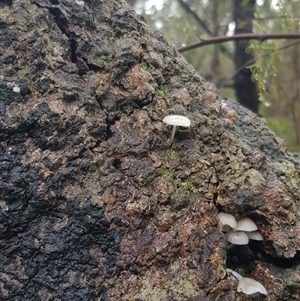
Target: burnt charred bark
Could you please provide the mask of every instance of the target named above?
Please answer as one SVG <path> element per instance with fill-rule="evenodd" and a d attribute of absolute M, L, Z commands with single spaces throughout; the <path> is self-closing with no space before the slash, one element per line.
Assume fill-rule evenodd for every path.
<path fill-rule="evenodd" d="M 252 81 L 251 74 L 251 70 L 247 66 L 248 62 L 253 61 L 253 56 L 246 52 L 247 47 L 249 42 L 246 40 L 236 40 L 235 43 L 234 61 L 236 70 L 240 70 L 242 66 L 246 66 L 234 77 L 234 82 L 235 92 L 238 102 L 243 106 L 255 113 L 258 113 L 259 107 L 259 101 L 257 89 L 256 84 Z M 234 12 L 233 14 L 236 25 L 235 30 L 235 34 L 249 33 L 253 33 L 253 27 L 254 13 L 256 1 L 252 0 L 243 1 L 235 0 L 234 3 Z"/>
<path fill-rule="evenodd" d="M 214 87 L 202 79 L 158 32 L 154 32 L 122 1 L 70 1 L 66 0 L 46 1 L 2 1 L 0 13 L 0 192 L 0 300 L 144 300 L 250 300 L 248 296 L 236 292 L 237 280 L 226 274 L 225 267 L 243 268 L 246 275 L 261 281 L 270 293 L 266 300 L 297 300 L 300 244 L 299 215 L 300 192 L 299 187 L 300 161 L 287 152 L 282 141 L 269 131 L 262 119 L 229 100 L 220 101 Z M 225 237 L 218 227 L 216 216 L 219 210 L 229 212 L 238 217 L 250 215 L 265 238 L 265 242 L 247 246 L 243 254 L 239 248 L 228 249 Z M 192 125 L 190 129 L 178 128 L 172 148 L 167 143 L 171 129 L 161 122 L 167 114 L 181 114 L 191 118 Z"/>

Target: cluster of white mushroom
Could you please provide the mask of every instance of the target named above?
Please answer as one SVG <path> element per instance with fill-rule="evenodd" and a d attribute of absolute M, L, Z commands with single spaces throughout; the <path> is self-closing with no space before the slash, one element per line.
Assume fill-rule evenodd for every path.
<path fill-rule="evenodd" d="M 245 277 L 243 277 L 238 273 L 234 271 L 231 269 L 226 269 L 226 271 L 234 276 L 239 281 L 237 289 L 237 292 L 242 292 L 248 295 L 250 295 L 258 292 L 259 293 L 266 295 L 268 294 L 267 291 L 263 285 L 257 281 L 253 279 Z"/>
<path fill-rule="evenodd" d="M 236 221 L 235 217 L 228 213 L 220 212 L 217 216 L 222 226 L 224 231 L 227 232 L 227 240 L 231 243 L 237 245 L 246 245 L 249 243 L 249 239 L 254 240 L 262 241 L 263 237 L 258 230 L 257 225 L 253 221 L 253 220 L 248 217 L 244 217 L 240 220 Z"/>
<path fill-rule="evenodd" d="M 237 221 L 233 215 L 224 212 L 220 212 L 217 216 L 222 226 L 222 230 L 227 233 L 227 240 L 231 243 L 237 245 L 248 245 L 249 239 L 261 241 L 263 240 L 263 236 L 262 236 L 253 220 L 248 217 L 244 217 Z M 227 272 L 231 274 L 237 279 L 239 280 L 237 292 L 242 292 L 248 295 L 250 295 L 258 292 L 266 295 L 268 294 L 265 288 L 262 284 L 255 280 L 247 277 L 243 277 L 239 274 L 231 269 L 226 269 Z"/>

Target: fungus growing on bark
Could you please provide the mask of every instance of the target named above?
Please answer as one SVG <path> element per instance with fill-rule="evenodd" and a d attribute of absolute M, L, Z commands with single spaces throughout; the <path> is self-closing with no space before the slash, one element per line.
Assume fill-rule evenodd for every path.
<path fill-rule="evenodd" d="M 262 241 L 263 237 L 259 231 L 257 231 L 257 227 L 255 223 L 248 217 L 243 218 L 238 221 L 236 221 L 234 216 L 225 212 L 221 212 L 216 215 L 222 226 L 222 232 L 229 232 L 227 236 L 228 241 L 234 244 L 243 245 L 248 244 L 250 238 L 252 240 Z"/>
<path fill-rule="evenodd" d="M 221 104 L 221 109 L 225 108 L 227 104 L 226 105 L 225 99 L 222 99 Z"/>
<path fill-rule="evenodd" d="M 237 224 L 235 230 L 238 231 L 242 231 L 249 232 L 256 231 L 258 229 L 256 225 L 253 221 L 253 220 L 248 217 L 245 217 L 237 221 Z"/>
<path fill-rule="evenodd" d="M 191 123 L 190 124 L 190 120 L 186 117 L 179 115 L 166 115 L 168 116 L 164 117 L 163 122 L 164 122 L 170 125 L 173 125 L 173 127 L 171 135 L 169 142 L 169 144 L 172 144 L 175 134 L 176 128 L 176 126 L 180 126 L 189 127 Z"/>
<path fill-rule="evenodd" d="M 76 0 L 76 3 L 80 6 L 84 6 L 84 1 Z"/>
<path fill-rule="evenodd" d="M 269 294 L 267 292 L 267 291 L 263 285 L 257 281 L 253 279 L 245 277 L 243 277 L 238 273 L 232 270 L 227 268 L 226 271 L 234 276 L 239 281 L 237 289 L 237 292 L 242 292 L 248 295 L 250 295 L 258 292 L 265 295 Z"/>
<path fill-rule="evenodd" d="M 254 231 L 252 232 L 245 232 L 249 239 L 254 240 L 261 241 L 265 240 L 264 239 L 262 235 L 259 231 Z"/>
<path fill-rule="evenodd" d="M 16 86 L 13 87 L 13 92 L 18 93 L 20 93 L 20 87 Z"/>
<path fill-rule="evenodd" d="M 228 233 L 228 235 L 227 240 L 231 243 L 237 245 L 247 245 L 249 241 L 249 239 L 245 232 L 241 231 L 232 231 Z"/>
<path fill-rule="evenodd" d="M 258 292 L 262 294 L 267 295 L 268 294 L 266 289 L 265 288 L 262 284 L 255 280 L 250 278 L 245 277 L 241 279 L 240 279 L 238 284 L 237 291 L 238 292 L 242 292 L 248 295 L 250 295 Z"/>
<path fill-rule="evenodd" d="M 227 225 L 233 229 L 236 228 L 237 222 L 236 224 L 236 220 L 234 216 L 230 214 L 222 212 L 221 212 L 217 214 L 217 217 L 222 225 L 226 226 Z"/>

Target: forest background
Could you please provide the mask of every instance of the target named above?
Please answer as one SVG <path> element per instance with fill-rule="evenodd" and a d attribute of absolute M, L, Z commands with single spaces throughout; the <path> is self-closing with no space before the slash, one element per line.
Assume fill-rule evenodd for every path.
<path fill-rule="evenodd" d="M 289 151 L 296 152 L 300 155 L 300 37 L 291 39 L 288 35 L 292 33 L 300 34 L 300 0 L 158 0 L 127 0 L 131 7 L 144 16 L 148 24 L 154 29 L 160 30 L 165 36 L 182 54 L 204 79 L 212 83 L 217 87 L 220 97 L 235 100 L 267 120 L 268 127 L 284 140 Z M 238 40 L 201 46 L 188 51 L 184 47 L 197 42 L 204 42 L 214 37 L 231 36 L 244 33 L 251 34 L 283 34 L 287 36 L 280 39 L 264 39 Z"/>

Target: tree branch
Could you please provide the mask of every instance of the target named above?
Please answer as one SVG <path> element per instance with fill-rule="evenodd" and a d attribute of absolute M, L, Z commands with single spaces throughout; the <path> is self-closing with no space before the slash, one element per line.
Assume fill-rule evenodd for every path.
<path fill-rule="evenodd" d="M 238 34 L 230 36 L 216 37 L 211 38 L 204 40 L 206 39 L 204 39 L 199 42 L 188 45 L 177 49 L 178 52 L 180 53 L 204 46 L 214 44 L 226 42 L 234 40 L 251 40 L 255 39 L 260 41 L 264 41 L 268 39 L 300 39 L 300 34 L 298 33 L 293 33 L 289 34 L 285 33 L 283 34 Z"/>
<path fill-rule="evenodd" d="M 213 36 L 213 32 L 209 29 L 205 22 L 193 11 L 187 3 L 182 0 L 177 0 L 181 6 L 185 9 L 187 13 L 191 14 L 200 27 L 201 26 L 208 35 Z M 231 59 L 232 59 L 232 54 L 223 46 L 221 46 L 220 51 L 221 49 L 222 53 Z"/>

